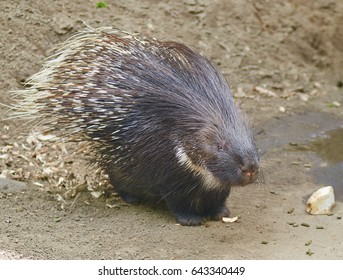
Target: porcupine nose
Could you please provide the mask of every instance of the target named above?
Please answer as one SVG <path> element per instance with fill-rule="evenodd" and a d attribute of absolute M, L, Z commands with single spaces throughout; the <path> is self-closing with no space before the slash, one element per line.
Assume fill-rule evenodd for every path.
<path fill-rule="evenodd" d="M 244 165 L 240 166 L 240 167 L 242 174 L 242 185 L 246 185 L 252 183 L 256 180 L 259 170 L 259 165 L 257 161 L 252 160 L 250 161 L 245 163 Z"/>

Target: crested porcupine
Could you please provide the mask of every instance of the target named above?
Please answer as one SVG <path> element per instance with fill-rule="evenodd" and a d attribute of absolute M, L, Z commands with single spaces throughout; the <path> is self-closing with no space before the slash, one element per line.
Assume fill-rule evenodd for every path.
<path fill-rule="evenodd" d="M 70 138 L 89 141 L 96 152 L 96 159 L 101 167 L 108 173 L 110 181 L 114 188 L 125 201 L 132 203 L 148 200 L 155 201 L 164 200 L 181 225 L 197 225 L 208 219 L 217 220 L 230 214 L 225 202 L 232 186 L 253 183 L 258 175 L 259 165 L 259 157 L 251 131 L 244 116 L 236 107 L 228 85 L 221 73 L 209 60 L 193 49 L 177 42 L 163 41 L 138 37 L 111 29 L 101 29 L 88 29 L 79 33 L 68 40 L 46 62 L 42 70 L 30 78 L 27 83 L 30 87 L 20 91 L 16 108 L 17 114 L 40 119 L 48 128 L 67 134 Z"/>

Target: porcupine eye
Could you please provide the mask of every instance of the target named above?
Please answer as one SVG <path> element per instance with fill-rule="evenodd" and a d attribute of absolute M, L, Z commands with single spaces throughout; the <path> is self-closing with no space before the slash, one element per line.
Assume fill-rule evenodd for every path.
<path fill-rule="evenodd" d="M 217 143 L 217 147 L 218 151 L 222 151 L 224 149 L 223 144 L 219 143 L 218 145 Z"/>
<path fill-rule="evenodd" d="M 219 152 L 226 151 L 227 149 L 227 145 L 225 141 L 221 141 L 217 143 L 217 149 Z"/>
<path fill-rule="evenodd" d="M 220 152 L 224 150 L 225 149 L 225 145 L 226 145 L 225 141 L 218 141 L 217 144 L 217 150 Z M 213 126 L 217 131 L 218 129 L 218 125 L 214 123 L 213 122 Z M 214 136 L 212 139 L 215 141 L 214 139 L 216 138 Z"/>

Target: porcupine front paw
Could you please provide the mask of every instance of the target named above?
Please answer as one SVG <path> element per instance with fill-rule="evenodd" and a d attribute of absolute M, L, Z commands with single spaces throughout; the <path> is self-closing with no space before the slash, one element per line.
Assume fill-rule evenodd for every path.
<path fill-rule="evenodd" d="M 211 212 L 210 219 L 213 220 L 220 220 L 224 217 L 228 217 L 230 216 L 230 212 L 228 208 L 227 209 L 226 205 L 222 205 L 222 206 L 217 208 L 212 214 Z"/>
<path fill-rule="evenodd" d="M 204 218 L 206 217 L 199 216 L 195 214 L 187 214 L 181 213 L 183 214 L 177 214 L 176 216 L 178 223 L 179 223 L 184 226 L 197 226 L 203 224 L 206 219 Z"/>
<path fill-rule="evenodd" d="M 230 213 L 229 209 L 224 205 L 220 207 L 219 207 L 210 213 L 209 215 L 203 216 L 196 214 L 185 213 L 181 213 L 177 214 L 177 220 L 181 225 L 190 226 L 195 226 L 203 224 L 205 221 L 209 220 L 213 220 L 217 221 L 222 219 L 224 217 L 229 217 Z"/>

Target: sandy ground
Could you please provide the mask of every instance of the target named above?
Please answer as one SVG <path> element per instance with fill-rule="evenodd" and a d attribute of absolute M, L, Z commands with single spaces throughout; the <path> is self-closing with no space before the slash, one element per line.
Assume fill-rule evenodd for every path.
<path fill-rule="evenodd" d="M 0 135 L 0 259 L 28 258 L 33 259 L 343 259 L 343 253 L 343 209 L 341 192 L 343 184 L 337 186 L 337 203 L 331 216 L 311 216 L 305 213 L 306 197 L 325 183 L 318 183 L 312 173 L 316 158 L 313 153 L 291 149 L 289 143 L 304 143 L 319 132 L 342 127 L 342 110 L 335 101 L 343 104 L 342 90 L 343 72 L 343 1 L 305 1 L 301 0 L 275 1 L 232 0 L 226 1 L 187 0 L 183 1 L 108 1 L 108 8 L 95 8 L 96 1 L 52 1 L 43 5 L 38 0 L 24 1 L 0 1 L 0 103 L 10 103 L 8 92 L 22 87 L 22 82 L 40 69 L 43 60 L 55 44 L 62 42 L 87 24 L 93 27 L 110 26 L 162 39 L 174 39 L 196 47 L 216 62 L 230 83 L 236 98 L 251 119 L 258 145 L 262 151 L 263 181 L 243 188 L 235 188 L 228 200 L 232 215 L 241 217 L 236 223 L 209 222 L 200 227 L 185 227 L 178 225 L 163 206 L 127 205 L 104 188 L 104 194 L 97 198 L 91 181 L 85 179 L 85 174 L 98 173 L 90 167 L 86 169 L 82 161 L 72 156 L 73 145 L 40 140 L 40 152 L 46 160 L 38 160 L 37 143 L 28 141 L 28 135 L 38 128 L 27 129 L 20 120 L 1 120 Z M 8 110 L 0 107 L 0 120 Z M 48 169 L 46 163 L 59 162 Z M 306 222 L 310 227 L 300 225 Z"/>

